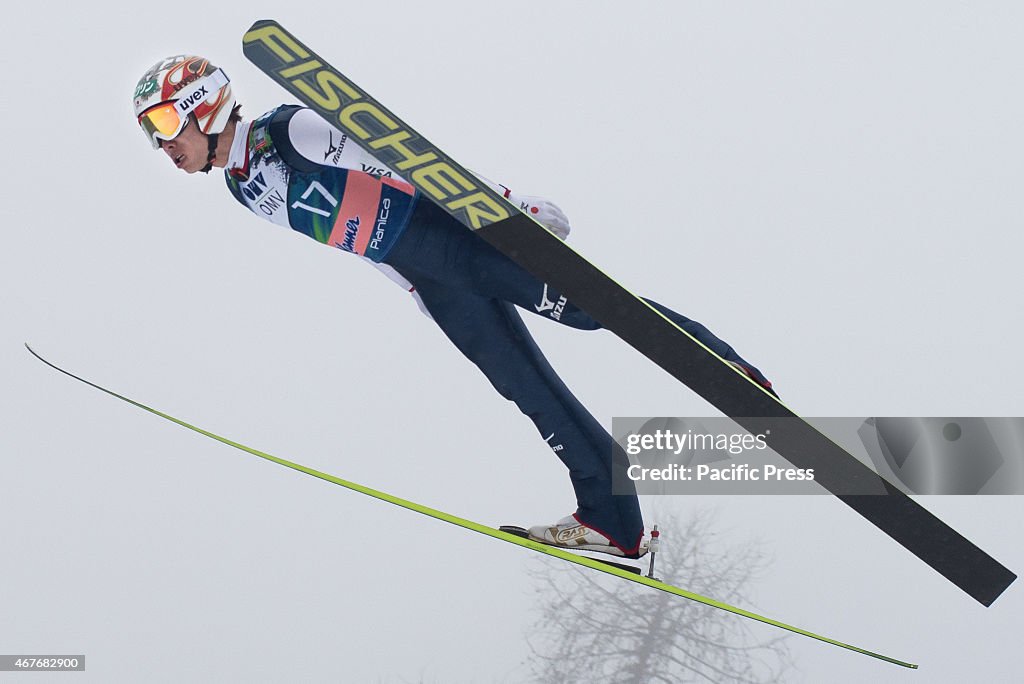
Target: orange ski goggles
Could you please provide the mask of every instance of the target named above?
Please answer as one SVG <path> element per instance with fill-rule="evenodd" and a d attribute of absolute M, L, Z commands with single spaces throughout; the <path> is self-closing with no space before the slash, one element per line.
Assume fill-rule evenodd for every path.
<path fill-rule="evenodd" d="M 187 115 L 183 117 L 179 115 L 174 102 L 164 102 L 145 111 L 137 118 L 144 133 L 156 149 L 160 146 L 159 140 L 172 140 L 181 132 L 187 123 L 188 119 Z"/>

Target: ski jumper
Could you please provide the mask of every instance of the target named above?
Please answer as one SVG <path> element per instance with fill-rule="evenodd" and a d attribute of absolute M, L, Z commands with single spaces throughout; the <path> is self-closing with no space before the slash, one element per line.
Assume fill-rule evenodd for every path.
<path fill-rule="evenodd" d="M 534 423 L 541 436 L 569 470 L 577 501 L 576 519 L 610 538 L 627 556 L 637 553 L 644 529 L 636 493 L 612 495 L 612 472 L 629 465 L 625 453 L 557 376 L 530 335 L 516 307 L 582 331 L 601 329 L 599 323 L 425 198 L 397 174 L 308 109 L 284 105 L 251 122 L 238 123 L 225 174 L 232 194 L 253 213 L 324 243 L 364 257 L 416 295 L 422 307 L 460 351 L 476 365 L 500 394 L 516 404 Z M 757 382 L 770 386 L 761 373 L 700 324 L 647 299 L 666 316 L 721 357 L 742 366 Z"/>

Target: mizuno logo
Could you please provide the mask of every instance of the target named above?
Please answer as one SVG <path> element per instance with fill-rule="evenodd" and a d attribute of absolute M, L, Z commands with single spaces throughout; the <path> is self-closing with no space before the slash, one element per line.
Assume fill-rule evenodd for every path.
<path fill-rule="evenodd" d="M 545 283 L 540 304 L 535 305 L 535 308 L 538 313 L 549 311 L 549 316 L 555 320 L 559 320 L 562 314 L 567 301 L 564 296 L 560 296 L 557 301 L 548 300 L 548 287 Z"/>
<path fill-rule="evenodd" d="M 338 162 L 343 151 L 345 143 L 347 142 L 347 135 L 342 134 L 338 144 L 334 144 L 333 137 L 333 131 L 329 131 L 329 145 L 327 151 L 324 152 L 324 159 L 325 163 L 330 157 L 332 163 L 336 165 Z"/>

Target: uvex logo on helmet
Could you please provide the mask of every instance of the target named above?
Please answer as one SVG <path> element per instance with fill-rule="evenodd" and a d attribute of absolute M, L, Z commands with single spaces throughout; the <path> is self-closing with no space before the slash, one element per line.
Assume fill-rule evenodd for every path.
<path fill-rule="evenodd" d="M 193 92 L 178 100 L 177 109 L 183 114 L 187 113 L 195 106 L 201 102 L 205 101 L 209 96 L 209 88 L 205 85 L 198 88 Z"/>

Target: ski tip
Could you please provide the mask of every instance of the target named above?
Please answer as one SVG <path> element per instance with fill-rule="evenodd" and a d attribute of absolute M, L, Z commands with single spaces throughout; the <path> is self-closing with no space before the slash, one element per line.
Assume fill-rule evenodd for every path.
<path fill-rule="evenodd" d="M 249 43 L 260 39 L 259 33 L 275 27 L 281 29 L 280 24 L 272 19 L 257 19 L 252 24 L 243 36 L 243 51 Z"/>

